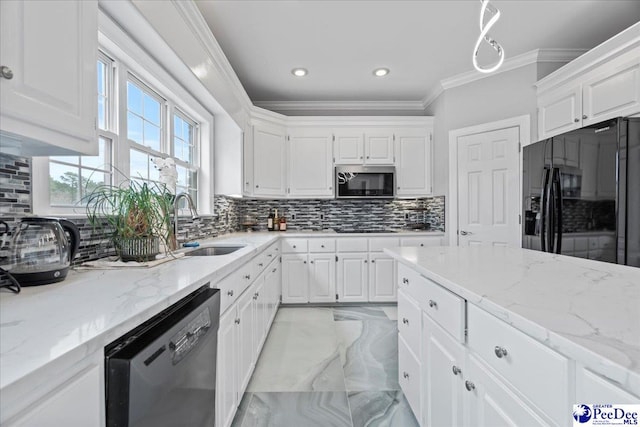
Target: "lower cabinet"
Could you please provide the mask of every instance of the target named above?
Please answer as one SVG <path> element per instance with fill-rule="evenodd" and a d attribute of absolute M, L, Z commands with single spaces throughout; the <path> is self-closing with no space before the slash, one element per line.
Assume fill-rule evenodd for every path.
<path fill-rule="evenodd" d="M 369 302 L 393 302 L 397 300 L 397 292 L 395 284 L 395 260 L 383 253 L 369 253 Z"/>
<path fill-rule="evenodd" d="M 459 426 L 463 424 L 463 393 L 465 389 L 464 379 L 466 374 L 465 363 L 465 348 L 431 319 L 428 315 L 422 314 L 423 328 L 422 340 L 423 350 L 423 378 L 424 382 L 423 395 L 423 415 L 424 425 L 431 426 Z"/>
<path fill-rule="evenodd" d="M 240 290 L 241 294 L 221 316 L 218 332 L 218 336 L 216 400 L 216 427 L 227 427 L 231 425 L 242 396 L 248 384 L 255 367 L 256 363 L 277 310 L 280 296 L 281 273 L 279 259 L 274 259 L 258 276 L 249 287 Z M 238 274 L 233 273 L 228 277 L 236 277 Z"/>
<path fill-rule="evenodd" d="M 336 288 L 335 284 L 336 268 L 335 254 L 309 254 L 309 276 L 308 280 L 309 286 L 309 302 L 314 303 L 331 302 L 335 302 L 336 298 Z"/>
<path fill-rule="evenodd" d="M 338 256 L 338 270 L 337 275 L 338 295 L 338 302 L 368 302 L 368 253 L 340 253 Z"/>
<path fill-rule="evenodd" d="M 324 303 L 336 301 L 336 266 L 335 253 L 325 253 L 313 254 L 286 254 L 282 256 L 282 303 Z"/>
<path fill-rule="evenodd" d="M 612 403 L 621 404 L 636 404 L 640 401 L 640 397 L 630 394 L 609 380 L 604 378 L 581 365 L 576 366 L 576 394 L 575 403 L 596 404 Z"/>
<path fill-rule="evenodd" d="M 417 356 L 411 350 L 401 334 L 399 335 L 398 342 L 398 370 L 399 376 L 398 381 L 403 392 L 409 404 L 417 419 L 421 420 L 421 366 Z"/>
<path fill-rule="evenodd" d="M 309 303 L 309 289 L 308 270 L 307 266 L 308 258 L 307 254 L 284 254 L 282 257 L 282 303 Z"/>
<path fill-rule="evenodd" d="M 464 390 L 465 396 L 464 402 L 465 412 L 465 425 L 481 427 L 510 426 L 548 426 L 536 413 L 514 395 L 513 391 L 499 379 L 477 358 L 472 353 L 467 359 Z"/>

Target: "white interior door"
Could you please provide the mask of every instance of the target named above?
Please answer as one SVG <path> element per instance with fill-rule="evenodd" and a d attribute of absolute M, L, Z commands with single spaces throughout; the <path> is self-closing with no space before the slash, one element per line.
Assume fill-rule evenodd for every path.
<path fill-rule="evenodd" d="M 476 245 L 492 245 L 520 247 L 520 228 L 519 221 L 520 205 L 519 182 L 519 126 L 496 130 L 458 137 L 458 242 L 459 246 Z"/>

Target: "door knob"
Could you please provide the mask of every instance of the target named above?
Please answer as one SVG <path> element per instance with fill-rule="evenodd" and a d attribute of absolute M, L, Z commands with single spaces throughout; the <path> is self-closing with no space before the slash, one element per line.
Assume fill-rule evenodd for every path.
<path fill-rule="evenodd" d="M 464 236 L 468 235 L 472 235 L 474 233 L 462 230 L 459 231 L 460 235 Z"/>

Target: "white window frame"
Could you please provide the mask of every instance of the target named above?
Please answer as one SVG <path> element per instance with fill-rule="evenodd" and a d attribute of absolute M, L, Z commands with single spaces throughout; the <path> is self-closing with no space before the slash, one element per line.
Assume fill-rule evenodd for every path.
<path fill-rule="evenodd" d="M 152 152 L 163 157 L 173 154 L 173 111 L 178 111 L 197 124 L 198 139 L 196 146 L 194 162 L 198 162 L 197 184 L 198 210 L 201 215 L 213 215 L 213 149 L 214 117 L 200 102 L 169 74 L 164 67 L 152 58 L 115 23 L 101 14 L 98 37 L 101 50 L 108 52 L 107 57 L 115 60 L 115 65 L 113 82 L 114 90 L 109 118 L 110 126 L 118 131 L 99 131 L 112 141 L 113 177 L 113 184 L 117 186 L 128 179 L 121 172 L 129 173 L 129 149 L 133 143 L 138 150 L 138 144 L 128 141 L 126 131 L 127 110 L 126 105 L 126 83 L 128 75 L 132 75 L 152 90 L 167 100 L 164 113 L 165 125 L 164 129 L 165 153 Z M 85 206 L 66 207 L 51 206 L 49 198 L 49 161 L 47 157 L 33 158 L 33 212 L 40 215 L 64 215 L 70 217 L 85 217 Z M 125 101 L 124 108 L 119 104 Z"/>

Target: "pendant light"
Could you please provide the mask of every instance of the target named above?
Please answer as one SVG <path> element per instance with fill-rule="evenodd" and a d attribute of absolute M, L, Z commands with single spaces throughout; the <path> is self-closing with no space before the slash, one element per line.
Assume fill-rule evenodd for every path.
<path fill-rule="evenodd" d="M 501 14 L 499 10 L 493 6 L 489 4 L 489 0 L 481 0 L 482 5 L 480 15 L 480 34 L 474 48 L 473 58 L 472 58 L 474 67 L 480 72 L 485 73 L 490 73 L 496 71 L 501 66 L 504 61 L 504 50 L 501 45 L 488 34 L 489 31 L 499 19 Z M 487 68 L 484 68 L 479 65 L 477 60 L 479 48 L 483 40 L 487 42 L 497 53 L 499 57 L 497 63 L 491 67 Z M 485 26 L 484 23 L 487 10 L 493 14 Z"/>

